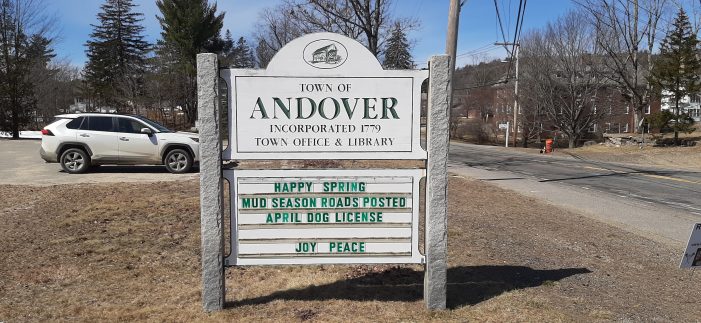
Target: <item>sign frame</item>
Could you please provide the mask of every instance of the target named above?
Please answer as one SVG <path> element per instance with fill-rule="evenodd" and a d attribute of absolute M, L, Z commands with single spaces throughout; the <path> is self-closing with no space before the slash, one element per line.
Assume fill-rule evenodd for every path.
<path fill-rule="evenodd" d="M 448 216 L 447 203 L 447 167 L 449 142 L 450 96 L 452 92 L 451 71 L 452 67 L 449 55 L 434 55 L 429 61 L 430 76 L 427 71 L 394 71 L 390 72 L 421 78 L 428 76 L 427 151 L 422 149 L 418 140 L 411 142 L 411 152 L 351 152 L 333 155 L 322 151 L 296 156 L 284 156 L 272 154 L 246 155 L 232 154 L 232 146 L 224 152 L 222 145 L 220 98 L 219 94 L 221 77 L 216 53 L 197 54 L 198 129 L 200 134 L 200 196 L 202 300 L 203 309 L 208 312 L 222 310 L 225 305 L 225 247 L 223 174 L 225 169 L 232 169 L 224 165 L 224 159 L 322 159 L 330 160 L 347 159 L 408 159 L 425 161 L 425 218 L 424 247 L 425 257 L 423 293 L 426 307 L 430 309 L 446 309 L 448 256 L 447 251 L 448 238 L 447 231 Z M 375 76 L 383 71 L 377 59 L 358 42 L 344 36 L 327 33 L 305 35 L 282 48 L 264 71 L 244 70 L 243 74 L 270 73 L 285 70 L 291 75 L 328 77 L 333 76 Z M 307 64 L 299 64 L 299 46 L 291 46 L 303 38 L 303 44 L 310 44 L 309 40 L 341 40 L 341 47 L 325 45 L 325 56 L 317 49 L 303 52 L 302 57 L 312 61 Z M 418 117 L 412 119 L 412 130 L 410 136 L 419 136 L 419 109 L 414 105 L 411 112 Z M 363 59 L 344 57 L 344 49 L 348 53 L 359 53 Z M 421 101 L 418 87 L 414 87 L 415 104 Z M 357 172 L 362 170 L 354 169 L 346 171 Z M 234 174 L 242 170 L 233 169 Z M 289 48 L 298 48 L 291 52 Z"/>
<path fill-rule="evenodd" d="M 695 223 L 692 228 L 687 245 L 685 252 L 682 256 L 680 263 L 679 268 L 694 268 L 701 267 L 701 223 Z"/>
<path fill-rule="evenodd" d="M 229 138 L 235 138 L 229 142 L 222 156 L 224 160 L 320 160 L 327 159 L 410 160 L 427 159 L 427 152 L 421 147 L 420 138 L 421 85 L 429 76 L 427 70 L 384 70 L 374 56 L 358 42 L 344 36 L 332 33 L 318 33 L 302 36 L 285 45 L 273 58 L 265 69 L 223 69 L 218 73 L 227 86 L 228 98 Z M 269 97 L 257 97 L 268 103 L 266 120 L 262 120 L 260 112 L 255 116 L 256 109 L 261 109 L 257 102 L 249 97 L 251 90 L 243 90 L 247 85 L 250 89 L 252 81 L 262 85 L 255 88 L 267 88 L 268 92 L 277 90 L 283 94 L 278 104 L 290 103 L 286 107 L 293 111 L 294 98 L 306 95 L 315 98 L 318 105 L 325 97 L 334 98 L 347 95 L 356 104 L 345 106 L 336 101 L 340 106 L 340 118 L 352 107 L 356 116 L 361 115 L 363 101 L 354 100 L 368 94 L 377 100 L 374 113 L 380 114 L 380 100 L 372 95 L 394 88 L 404 94 L 396 109 L 401 111 L 399 120 L 384 120 L 380 117 L 366 121 L 365 125 L 377 127 L 377 131 L 393 137 L 380 137 L 371 132 L 362 133 L 362 128 L 355 128 L 352 135 L 337 136 L 327 133 L 310 133 L 307 138 L 331 136 L 332 141 L 322 146 L 311 147 L 303 145 L 294 146 L 293 142 L 287 143 L 289 149 L 276 149 L 278 144 L 259 148 L 252 147 L 261 145 L 259 140 L 255 146 L 252 140 L 267 139 L 272 132 L 271 126 L 301 126 L 316 122 L 330 122 L 316 114 L 308 120 L 285 120 L 277 105 L 268 102 Z M 320 41 L 333 42 L 345 55 L 338 65 L 316 66 L 307 59 L 310 46 Z M 377 148 L 368 151 L 366 145 L 356 150 L 345 145 L 337 146 L 335 139 L 372 139 L 393 138 L 402 145 L 398 147 Z M 323 80 L 329 87 L 330 92 L 312 93 L 291 90 L 292 79 L 303 85 L 306 80 Z M 334 121 L 330 125 L 340 126 L 357 123 L 356 120 Z M 298 133 L 279 133 L 280 137 L 304 138 Z M 355 87 L 348 86 L 347 91 L 341 94 L 343 84 L 356 84 Z M 362 86 L 360 95 L 351 88 Z M 398 86 L 398 82 L 412 86 L 408 88 Z M 273 117 L 271 111 L 277 111 Z M 298 100 L 298 107 L 303 105 Z"/>
<path fill-rule="evenodd" d="M 273 265 L 314 264 L 394 264 L 425 263 L 425 257 L 419 250 L 419 227 L 420 223 L 419 212 L 420 201 L 419 186 L 420 181 L 425 175 L 425 169 L 345 169 L 341 170 L 335 169 L 315 169 L 293 170 L 265 169 L 267 170 L 223 170 L 223 177 L 229 182 L 230 192 L 230 231 L 231 235 L 230 244 L 230 253 L 225 259 L 225 266 L 246 265 Z M 411 244 L 410 248 L 411 256 L 374 256 L 334 257 L 330 256 L 316 257 L 312 256 L 243 258 L 239 256 L 239 241 L 238 200 L 239 179 L 254 179 L 260 179 L 264 178 L 269 180 L 276 179 L 283 181 L 308 180 L 314 179 L 319 180 L 350 181 L 355 179 L 372 178 L 411 178 L 411 197 L 411 225 L 410 232 Z"/>

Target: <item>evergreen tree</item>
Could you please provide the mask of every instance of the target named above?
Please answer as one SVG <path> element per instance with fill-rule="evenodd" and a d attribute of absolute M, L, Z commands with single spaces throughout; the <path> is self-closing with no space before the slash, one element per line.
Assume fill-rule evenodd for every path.
<path fill-rule="evenodd" d="M 234 55 L 233 51 L 235 47 L 233 38 L 231 32 L 227 28 L 223 42 L 223 46 L 221 51 L 220 60 L 220 66 L 230 67 L 233 65 Z"/>
<path fill-rule="evenodd" d="M 405 34 L 399 22 L 396 22 L 393 27 L 390 37 L 388 38 L 384 56 L 384 62 L 383 64 L 385 69 L 411 69 L 415 67 L 410 51 L 410 46 Z"/>
<path fill-rule="evenodd" d="M 259 39 L 255 51 L 255 53 L 258 64 L 259 67 L 263 68 L 267 67 L 268 64 L 277 51 L 277 50 L 268 45 L 264 39 Z"/>
<path fill-rule="evenodd" d="M 29 124 L 36 109 L 37 102 L 35 94 L 36 83 L 32 79 L 32 69 L 38 65 L 46 64 L 54 56 L 50 47 L 51 40 L 43 36 L 42 32 L 32 33 L 28 22 L 41 11 L 31 11 L 27 9 L 42 9 L 31 7 L 29 3 L 9 0 L 0 0 L 0 67 L 0 118 L 0 131 L 11 133 L 14 139 L 18 139 L 20 130 Z M 24 16 L 28 10 L 33 16 Z"/>
<path fill-rule="evenodd" d="M 680 9 L 675 21 L 660 45 L 660 52 L 649 80 L 663 96 L 674 103 L 673 119 L 672 126 L 674 133 L 675 145 L 679 144 L 678 135 L 680 131 L 689 132 L 694 130 L 689 122 L 690 118 L 680 110 L 680 101 L 686 96 L 697 93 L 701 88 L 698 75 L 701 64 L 698 57 L 698 40 L 693 32 L 689 19 L 684 10 Z"/>
<path fill-rule="evenodd" d="M 131 0 L 106 0 L 98 14 L 99 25 L 92 25 L 93 29 L 90 40 L 86 43 L 88 60 L 85 70 L 85 79 L 88 90 L 94 95 L 100 105 L 109 106 L 123 112 L 128 106 L 134 105 L 137 97 L 143 87 L 143 76 L 145 68 L 146 56 L 150 46 L 144 39 L 143 33 L 144 29 L 140 24 L 143 19 L 143 14 L 132 11 L 135 6 Z"/>
<path fill-rule="evenodd" d="M 174 102 L 182 107 L 189 123 L 193 125 L 197 117 L 196 86 L 196 54 L 204 52 L 210 52 L 221 53 L 226 43 L 220 38 L 220 32 L 223 26 L 224 13 L 218 13 L 216 4 L 210 5 L 207 0 L 158 0 L 156 3 L 162 16 L 157 17 L 162 29 L 162 46 L 160 46 L 158 55 L 167 56 L 175 58 L 177 72 L 180 78 L 178 83 L 182 85 L 181 91 L 186 94 L 180 102 Z"/>
<path fill-rule="evenodd" d="M 252 50 L 244 38 L 240 37 L 237 42 L 232 51 L 233 61 L 233 67 L 238 68 L 255 68 L 255 60 L 253 56 Z"/>

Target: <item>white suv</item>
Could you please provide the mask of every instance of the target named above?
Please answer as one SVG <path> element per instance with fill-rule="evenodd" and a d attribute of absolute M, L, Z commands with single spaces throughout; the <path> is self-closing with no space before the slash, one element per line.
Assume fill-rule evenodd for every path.
<path fill-rule="evenodd" d="M 82 173 L 87 171 L 90 166 L 106 164 L 162 164 L 172 173 L 187 173 L 199 159 L 199 139 L 196 133 L 174 132 L 159 124 L 142 116 L 92 113 L 58 115 L 56 120 L 42 130 L 42 143 L 39 155 L 47 162 L 59 162 L 64 170 L 69 173 Z"/>

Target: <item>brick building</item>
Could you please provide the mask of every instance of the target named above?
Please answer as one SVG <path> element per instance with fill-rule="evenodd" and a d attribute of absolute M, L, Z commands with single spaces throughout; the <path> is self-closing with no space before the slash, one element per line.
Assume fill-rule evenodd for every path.
<path fill-rule="evenodd" d="M 467 93 L 455 93 L 453 113 L 465 117 L 471 122 L 479 120 L 485 123 L 498 141 L 503 140 L 504 130 L 500 130 L 499 125 L 513 122 L 514 92 L 514 83 L 503 83 L 487 87 L 472 89 Z M 590 100 L 589 108 L 594 113 L 602 113 L 600 121 L 588 129 L 586 133 L 581 140 L 601 140 L 604 134 L 632 134 L 636 131 L 635 116 L 634 108 L 624 98 L 616 87 L 612 85 L 606 85 L 601 87 L 595 97 Z M 548 117 L 544 111 L 538 111 L 538 108 L 522 103 L 519 112 L 519 124 L 526 120 L 526 133 L 531 141 L 541 141 L 545 138 L 561 138 L 562 134 Z M 663 108 L 659 100 L 655 100 L 645 109 L 643 117 L 659 111 Z M 518 132 L 519 141 L 523 140 L 523 130 L 519 125 Z M 696 97 L 696 108 L 701 107 L 701 97 Z M 700 110 L 693 110 L 693 104 L 689 104 L 691 113 Z M 651 130 L 643 125 L 646 132 Z M 697 118 L 701 114 L 696 112 Z"/>

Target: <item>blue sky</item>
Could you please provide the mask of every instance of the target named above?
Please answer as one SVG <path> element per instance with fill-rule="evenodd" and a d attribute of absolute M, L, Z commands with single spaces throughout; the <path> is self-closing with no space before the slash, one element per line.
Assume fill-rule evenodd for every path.
<path fill-rule="evenodd" d="M 57 21 L 55 33 L 59 36 L 54 49 L 59 58 L 65 58 L 74 65 L 81 66 L 85 63 L 85 44 L 92 30 L 90 24 L 97 23 L 96 15 L 103 0 L 45 0 L 47 13 L 55 15 Z M 408 36 L 414 41 L 413 56 L 419 67 L 425 67 L 425 63 L 430 55 L 444 53 L 449 0 L 394 0 L 394 10 L 397 16 L 414 16 L 421 22 L 421 28 Z M 502 40 L 497 31 L 496 15 L 493 0 L 467 0 L 461 12 L 458 48 L 458 66 L 472 63 L 480 59 L 502 57 L 506 55 L 503 48 L 494 48 L 489 51 L 476 53 L 479 55 L 459 55 Z M 238 1 L 232 0 L 219 0 L 218 5 L 219 9 L 226 12 L 224 28 L 230 30 L 235 37 L 241 36 L 248 37 L 252 34 L 260 9 L 276 5 L 279 0 Z M 532 28 L 540 27 L 575 6 L 569 0 L 529 0 L 527 4 L 524 26 L 524 32 Z M 146 39 L 153 42 L 160 37 L 160 27 L 155 17 L 159 13 L 154 0 L 134 0 L 138 5 L 137 10 L 143 13 Z M 512 38 L 518 1 L 514 0 L 497 0 L 506 31 Z"/>

